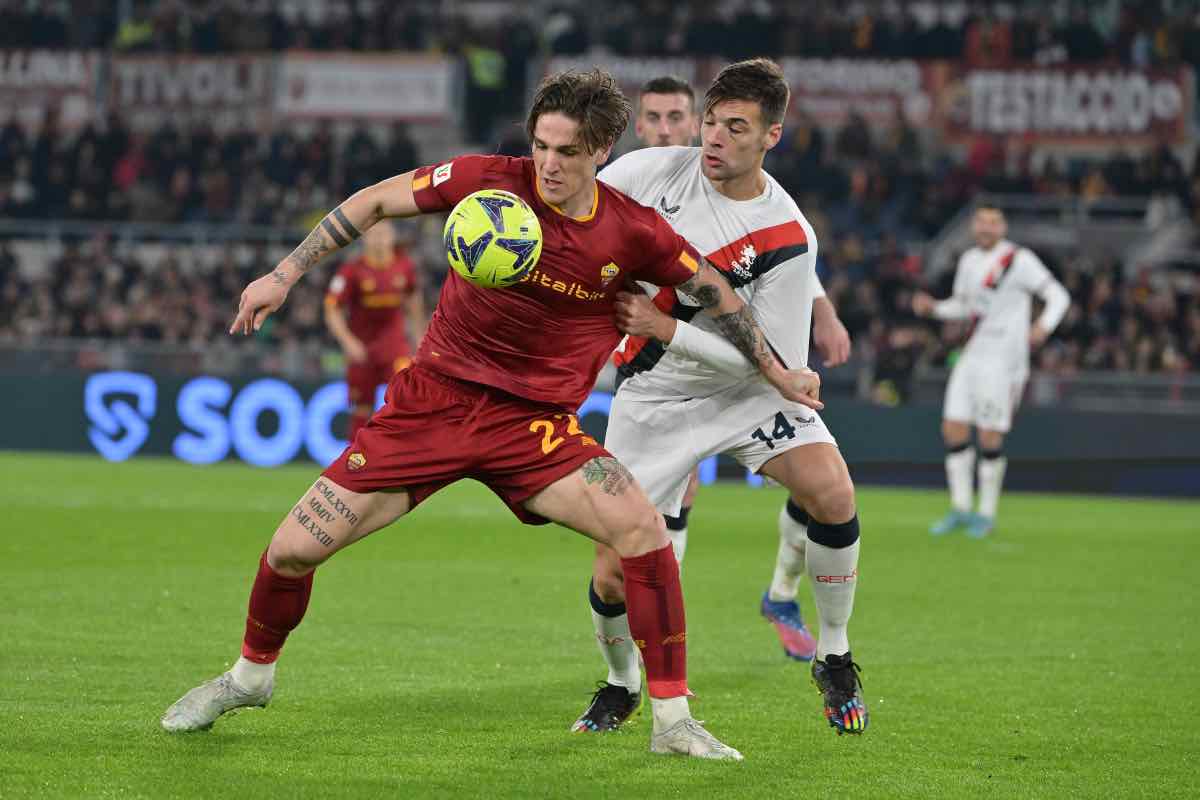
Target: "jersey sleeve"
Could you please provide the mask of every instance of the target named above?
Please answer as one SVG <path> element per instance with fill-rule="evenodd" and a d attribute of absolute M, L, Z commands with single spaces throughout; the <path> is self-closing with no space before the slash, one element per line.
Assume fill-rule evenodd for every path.
<path fill-rule="evenodd" d="M 966 276 L 965 264 L 966 253 L 959 257 L 951 297 L 936 303 L 933 310 L 933 317 L 940 320 L 951 320 L 964 319 L 970 316 L 970 311 L 967 299 Z"/>
<path fill-rule="evenodd" d="M 1049 270 L 1035 253 L 1025 248 L 1021 248 L 1015 257 L 1014 270 L 1016 274 L 1013 276 L 1018 286 L 1025 291 L 1032 294 L 1039 292 L 1042 287 L 1054 279 Z"/>
<path fill-rule="evenodd" d="M 627 153 L 611 162 L 598 173 L 597 178 L 613 188 L 643 203 L 643 195 L 648 171 L 649 159 L 654 158 L 653 148 L 644 148 Z"/>
<path fill-rule="evenodd" d="M 749 305 L 769 344 L 787 369 L 807 366 L 813 304 L 818 284 L 815 269 L 818 247 L 816 235 L 809 229 L 806 233 L 807 250 L 779 264 L 757 279 L 757 285 Z"/>
<path fill-rule="evenodd" d="M 641 207 L 644 222 L 647 226 L 642 248 L 644 259 L 633 277 L 660 286 L 675 286 L 685 282 L 697 273 L 702 258 L 697 250 L 676 233 L 670 225 L 649 208 Z"/>
<path fill-rule="evenodd" d="M 486 187 L 489 175 L 497 170 L 507 158 L 484 155 L 465 155 L 434 165 L 418 168 L 414 173 L 412 187 L 417 206 L 425 213 L 448 210 L 469 194 Z"/>
<path fill-rule="evenodd" d="M 1053 332 L 1070 306 L 1070 297 L 1065 288 L 1053 275 L 1036 254 L 1029 250 L 1023 248 L 1018 254 L 1014 267 L 1018 270 L 1014 277 L 1021 289 L 1038 296 L 1045 305 L 1041 315 L 1037 321 L 1038 325 L 1048 332 Z"/>
<path fill-rule="evenodd" d="M 345 307 L 351 304 L 355 295 L 356 287 L 352 272 L 347 264 L 343 264 L 338 270 L 330 282 L 326 292 L 325 301 L 326 305 L 341 307 Z"/>

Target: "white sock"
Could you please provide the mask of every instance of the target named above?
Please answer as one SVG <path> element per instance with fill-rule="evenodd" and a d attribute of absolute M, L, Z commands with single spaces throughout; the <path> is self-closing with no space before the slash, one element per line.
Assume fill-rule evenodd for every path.
<path fill-rule="evenodd" d="M 685 527 L 678 530 L 673 530 L 668 527 L 667 533 L 670 539 L 675 556 L 681 568 L 684 559 L 687 543 L 688 529 Z"/>
<path fill-rule="evenodd" d="M 945 465 L 948 485 L 950 491 L 952 508 L 956 511 L 968 514 L 973 508 L 973 487 L 975 456 L 974 448 L 969 447 L 956 452 L 948 452 L 945 457 Z"/>
<path fill-rule="evenodd" d="M 769 599 L 774 602 L 795 601 L 800 580 L 805 571 L 805 551 L 807 540 L 807 525 L 797 521 L 790 510 L 791 501 L 780 510 L 778 523 L 780 539 L 774 575 L 768 594 Z"/>
<path fill-rule="evenodd" d="M 809 525 L 809 539 L 806 548 L 807 571 L 820 621 L 820 629 L 817 646 L 817 658 L 824 659 L 829 653 L 840 655 L 849 651 L 847 627 L 852 611 L 857 579 L 857 567 L 860 545 L 857 534 L 851 544 L 840 547 L 832 547 L 815 541 L 829 535 L 828 530 L 844 530 L 842 525 L 827 526 L 814 521 Z M 855 535 L 857 531 L 857 517 L 844 525 L 854 524 Z"/>
<path fill-rule="evenodd" d="M 651 698 L 651 704 L 653 720 L 653 729 L 655 733 L 660 733 L 670 728 L 681 720 L 691 717 L 687 696 L 680 696 L 666 699 Z"/>
<path fill-rule="evenodd" d="M 999 499 L 1007 464 L 1007 457 L 1001 456 L 996 458 L 980 458 L 978 465 L 979 489 L 979 513 L 991 520 L 995 519 L 997 512 Z"/>
<path fill-rule="evenodd" d="M 243 656 L 239 656 L 231 670 L 234 681 L 245 690 L 253 692 L 259 691 L 266 687 L 274 678 L 276 662 L 263 664 L 248 660 Z"/>
<path fill-rule="evenodd" d="M 688 518 L 692 507 L 686 505 L 681 507 L 679 516 L 675 517 L 664 515 L 667 530 L 677 562 L 682 566 L 686 550 Z"/>
<path fill-rule="evenodd" d="M 641 673 L 638 652 L 629 628 L 627 613 L 616 616 L 606 616 L 599 613 L 593 608 L 592 615 L 597 642 L 602 655 L 609 669 L 607 680 L 610 684 L 622 686 L 632 693 L 640 692 L 641 688 Z"/>

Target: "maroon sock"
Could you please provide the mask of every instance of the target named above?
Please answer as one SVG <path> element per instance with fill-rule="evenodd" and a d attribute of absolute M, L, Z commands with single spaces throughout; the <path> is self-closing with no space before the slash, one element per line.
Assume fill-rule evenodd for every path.
<path fill-rule="evenodd" d="M 621 559 L 630 631 L 642 653 L 650 697 L 667 698 L 689 695 L 686 677 L 686 624 L 679 568 L 670 544 L 661 549 L 634 557 Z"/>
<path fill-rule="evenodd" d="M 314 573 L 298 578 L 281 575 L 271 568 L 264 551 L 250 596 L 242 653 L 248 660 L 263 664 L 275 662 L 288 635 L 301 621 L 305 613 L 311 593 Z"/>
<path fill-rule="evenodd" d="M 369 415 L 361 415 L 352 413 L 350 417 L 348 437 L 349 442 L 353 442 L 355 437 L 359 430 L 365 426 L 369 418 Z"/>

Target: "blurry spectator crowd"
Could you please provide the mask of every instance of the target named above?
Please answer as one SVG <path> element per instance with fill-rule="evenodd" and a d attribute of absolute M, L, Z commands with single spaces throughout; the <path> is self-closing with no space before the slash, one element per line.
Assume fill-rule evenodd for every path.
<path fill-rule="evenodd" d="M 1120 4 L 1025 0 L 994 2 L 936 1 L 838 3 L 828 0 L 799 3 L 775 0 L 611 0 L 601 15 L 583 0 L 479 3 L 395 0 L 131 0 L 129 16 L 119 20 L 106 0 L 0 0 L 0 47 L 74 48 L 211 53 L 293 48 L 319 50 L 455 50 L 472 39 L 498 40 L 524 37 L 519 28 L 536 32 L 527 45 L 560 54 L 577 54 L 600 48 L 627 56 L 708 55 L 735 58 L 764 53 L 829 57 L 964 59 L 973 64 L 996 65 L 1012 62 L 1103 61 L 1139 66 L 1200 61 L 1200 23 L 1193 3 L 1137 0 Z"/>
<path fill-rule="evenodd" d="M 234 352 L 244 344 L 226 335 L 237 297 L 247 282 L 262 273 L 275 258 L 262 248 L 226 252 L 214 262 L 200 263 L 189 247 L 167 248 L 155 260 L 122 252 L 103 236 L 69 246 L 42 277 L 22 274 L 11 246 L 0 242 L 0 345 L 30 345 L 61 337 L 113 345 L 166 344 L 203 354 L 208 369 L 220 372 L 237 371 Z M 1151 272 L 1128 278 L 1115 262 L 1089 263 L 1082 256 L 1042 254 L 1072 295 L 1071 308 L 1049 343 L 1035 357 L 1035 365 L 1044 372 L 1069 376 L 1081 370 L 1122 370 L 1143 373 L 1180 373 L 1200 368 L 1200 295 L 1194 286 L 1178 286 Z M 917 288 L 931 288 L 942 297 L 949 294 L 950 274 L 931 287 L 923 281 L 917 260 L 900 252 L 889 239 L 876 255 L 867 256 L 858 237 L 847 236 L 828 249 L 820 267 L 828 291 L 851 335 L 859 363 L 873 363 L 876 379 L 895 395 L 877 397 L 882 403 L 903 400 L 918 368 L 948 366 L 965 339 L 965 326 L 918 319 L 911 313 L 911 294 Z M 338 369 L 334 345 L 322 326 L 321 301 L 333 265 L 325 265 L 294 288 L 283 308 L 253 340 L 263 360 L 256 368 L 309 376 Z M 428 230 L 413 247 L 432 301 L 445 271 Z"/>
<path fill-rule="evenodd" d="M 110 2 L 0 0 L 0 47 L 110 47 L 117 50 L 200 52 L 275 49 L 457 49 L 463 53 L 476 97 L 514 108 L 504 93 L 489 94 L 489 81 L 522 95 L 526 61 L 539 51 L 574 55 L 600 47 L 626 56 L 692 54 L 738 57 L 766 52 L 824 57 L 959 57 L 974 63 L 1097 61 L 1145 66 L 1200 58 L 1198 14 L 1164 11 L 1187 3 L 1082 4 L 1052 3 L 867 3 L 685 2 L 613 0 L 602 14 L 586 14 L 582 3 L 513 4 L 508 12 L 467 18 L 465 3 L 299 0 L 287 2 L 130 2 L 131 17 L 117 23 Z M 939 149 L 899 114 L 891 126 L 876 129 L 853 112 L 841 127 L 827 131 L 802 114 L 792 119 L 766 164 L 812 221 L 821 241 L 819 271 L 865 362 L 872 363 L 886 402 L 904 398 L 914 370 L 951 363 L 964 330 L 914 318 L 909 303 L 916 287 L 948 295 L 950 274 L 929 288 L 918 250 L 981 191 L 1093 199 L 1119 195 L 1178 205 L 1200 224 L 1200 149 L 1187 164 L 1165 145 L 1139 153 L 1120 149 L 1103 158 L 1064 158 L 1036 150 L 1018 138 L 980 137 L 963 152 Z M 53 116 L 32 133 L 0 117 L 0 218 L 260 225 L 302 234 L 333 204 L 358 188 L 423 163 L 405 125 L 334 132 L 332 125 L 270 130 L 217 130 L 205 124 L 134 132 L 115 114 L 74 132 L 61 131 Z M 119 246 L 102 235 L 69 243 L 42 277 L 18 270 L 16 251 L 0 239 L 0 345 L 64 338 L 190 346 L 218 360 L 238 347 L 224 333 L 233 304 L 245 283 L 269 265 L 268 253 L 242 247 L 203 263 L 184 245 L 147 252 Z M 1068 287 L 1074 302 L 1060 329 L 1036 358 L 1039 368 L 1061 375 L 1092 368 L 1174 373 L 1200 368 L 1200 291 L 1163 273 L 1127 274 L 1117 262 L 1079 253 L 1040 253 Z M 283 312 L 255 339 L 278 370 L 296 373 L 325 369 L 333 346 L 320 319 L 324 272 L 294 290 Z M 416 242 L 431 293 L 445 270 L 434 235 Z M 485 143 L 492 130 L 467 116 L 470 139 Z M 527 146 L 520 136 L 499 149 L 521 151 Z"/>
<path fill-rule="evenodd" d="M 53 117 L 32 136 L 12 121 L 0 128 L 0 217 L 165 222 L 203 222 L 298 226 L 305 215 L 327 207 L 355 189 L 420 165 L 417 151 L 406 127 L 398 122 L 385 138 L 360 127 L 344 137 L 333 137 L 330 126 L 320 125 L 305 133 L 282 128 L 270 134 L 247 131 L 217 132 L 204 124 L 181 130 L 168 123 L 148 134 L 130 132 L 117 116 L 69 135 L 59 132 Z"/>

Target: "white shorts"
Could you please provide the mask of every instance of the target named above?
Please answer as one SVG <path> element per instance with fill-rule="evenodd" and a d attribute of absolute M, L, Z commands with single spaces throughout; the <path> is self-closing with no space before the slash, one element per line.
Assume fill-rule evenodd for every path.
<path fill-rule="evenodd" d="M 1018 407 L 1027 377 L 1025 373 L 1012 373 L 972 359 L 963 358 L 958 361 L 951 372 L 945 393 L 943 415 L 944 419 L 975 425 L 979 428 L 1005 433 L 1010 430 L 1013 416 Z"/>
<path fill-rule="evenodd" d="M 643 399 L 619 390 L 612 403 L 604 446 L 629 469 L 661 514 L 678 516 L 691 470 L 703 459 L 721 453 L 727 453 L 756 474 L 768 460 L 795 447 L 816 443 L 837 444 L 818 414 L 808 407 L 782 399 L 773 387 L 758 381 L 750 381 L 706 398 L 662 401 Z"/>

